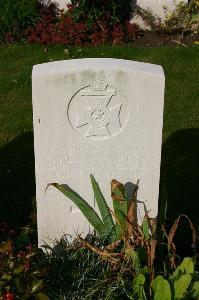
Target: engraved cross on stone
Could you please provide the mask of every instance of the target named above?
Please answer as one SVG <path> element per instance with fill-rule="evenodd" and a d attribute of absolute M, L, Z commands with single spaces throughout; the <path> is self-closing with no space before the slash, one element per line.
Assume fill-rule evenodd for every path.
<path fill-rule="evenodd" d="M 87 125 L 88 128 L 85 133 L 85 137 L 89 137 L 94 136 L 98 137 L 105 136 L 111 136 L 111 133 L 108 127 L 109 125 L 114 126 L 121 129 L 120 118 L 120 113 L 122 104 L 118 104 L 112 107 L 108 107 L 111 101 L 112 97 L 116 95 L 116 90 L 112 88 L 108 87 L 104 80 L 100 78 L 91 83 L 89 87 L 81 91 L 81 96 L 85 97 L 86 95 L 88 102 L 79 113 L 79 118 L 76 127 L 77 128 Z"/>

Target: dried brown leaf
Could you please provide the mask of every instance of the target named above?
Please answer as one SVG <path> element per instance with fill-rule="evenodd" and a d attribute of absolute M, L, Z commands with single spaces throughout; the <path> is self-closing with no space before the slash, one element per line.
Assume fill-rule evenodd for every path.
<path fill-rule="evenodd" d="M 150 263 L 151 268 L 153 268 L 154 259 L 155 257 L 155 253 L 157 242 L 157 240 L 153 239 L 150 241 L 150 249 L 151 247 L 150 256 L 151 257 L 150 260 L 151 260 Z"/>
<path fill-rule="evenodd" d="M 105 250 L 101 250 L 100 248 L 92 246 L 92 245 L 87 242 L 79 236 L 78 237 L 77 239 L 81 242 L 83 246 L 91 250 L 100 256 L 104 259 L 108 258 L 110 262 L 114 264 L 117 263 L 118 263 L 118 259 L 116 259 L 124 255 L 124 252 L 116 253 L 111 253 Z"/>
<path fill-rule="evenodd" d="M 108 245 L 106 248 L 109 252 L 109 249 L 111 251 L 115 249 L 116 248 L 121 244 L 122 240 L 118 240 Z"/>
<path fill-rule="evenodd" d="M 131 235 L 132 233 L 132 226 L 136 226 L 137 224 L 137 192 L 139 188 L 138 183 L 139 185 L 139 180 L 138 180 L 135 188 L 129 203 L 128 211 L 127 215 L 128 229 L 128 234 Z"/>
<path fill-rule="evenodd" d="M 116 180 L 114 178 L 111 182 L 111 196 L 114 202 L 115 201 L 126 201 L 123 195 L 125 192 L 123 184 Z M 118 195 L 114 192 L 117 190 L 118 190 L 120 191 L 120 195 Z"/>
<path fill-rule="evenodd" d="M 2 254 L 7 253 L 12 253 L 13 252 L 12 241 L 10 240 L 8 240 L 0 246 L 0 253 L 4 253 Z"/>
<path fill-rule="evenodd" d="M 184 218 L 188 220 L 192 233 L 192 241 L 195 246 L 196 244 L 196 242 L 197 236 L 195 228 L 193 224 L 189 218 L 189 217 L 183 214 L 181 214 L 176 220 L 173 225 L 169 233 L 168 238 L 168 244 L 171 245 L 173 244 L 173 239 L 176 233 L 179 223 L 179 221 L 182 219 L 180 218 Z"/>

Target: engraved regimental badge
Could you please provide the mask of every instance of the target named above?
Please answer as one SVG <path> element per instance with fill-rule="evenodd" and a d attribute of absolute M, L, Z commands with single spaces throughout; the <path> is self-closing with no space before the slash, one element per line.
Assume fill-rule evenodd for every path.
<path fill-rule="evenodd" d="M 121 132 L 127 120 L 127 105 L 126 101 L 124 97 L 117 89 L 112 87 L 107 84 L 104 78 L 98 78 L 86 87 L 77 92 L 73 97 L 70 102 L 68 109 L 68 118 L 70 123 L 74 130 L 78 131 L 80 134 L 86 138 L 103 139 L 112 137 Z"/>

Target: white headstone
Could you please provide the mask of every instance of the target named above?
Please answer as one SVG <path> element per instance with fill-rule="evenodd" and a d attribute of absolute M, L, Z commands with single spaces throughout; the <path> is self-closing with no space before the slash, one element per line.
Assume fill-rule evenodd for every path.
<path fill-rule="evenodd" d="M 86 234 L 88 230 L 88 224 L 78 209 L 60 192 L 53 187 L 46 189 L 47 185 L 54 182 L 61 184 L 67 184 L 92 205 L 94 205 L 94 198 L 89 176 L 92 172 L 98 182 L 107 201 L 111 206 L 110 180 L 115 179 L 127 185 L 129 192 L 131 188 L 131 183 L 135 184 L 140 179 L 138 201 L 145 201 L 151 217 L 156 217 L 158 212 L 158 200 L 163 114 L 164 92 L 164 74 L 161 66 L 124 60 L 106 58 L 108 59 L 77 59 L 65 61 L 52 62 L 34 66 L 32 76 L 35 154 L 36 174 L 36 187 L 39 245 L 42 245 L 44 241 L 51 243 L 53 239 L 58 239 L 66 233 L 71 234 L 77 232 Z M 139 204 L 138 213 L 143 216 L 143 205 Z"/>

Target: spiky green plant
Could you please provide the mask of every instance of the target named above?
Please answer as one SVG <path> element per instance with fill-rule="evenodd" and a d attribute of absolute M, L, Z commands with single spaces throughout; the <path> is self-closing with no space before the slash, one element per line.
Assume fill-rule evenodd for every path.
<path fill-rule="evenodd" d="M 113 200 L 113 204 L 114 212 L 111 212 L 97 182 L 91 173 L 90 177 L 95 199 L 97 203 L 100 212 L 101 218 L 97 213 L 84 199 L 67 185 L 65 184 L 52 183 L 47 186 L 51 185 L 59 190 L 72 201 L 79 208 L 82 213 L 93 227 L 101 238 L 107 238 L 110 242 L 114 242 L 123 238 L 124 236 L 128 241 L 127 235 L 130 235 L 132 232 L 132 227 L 137 224 L 137 219 L 135 207 L 136 207 L 136 200 L 138 185 L 136 187 L 132 195 L 131 199 L 127 200 L 127 197 L 124 185 L 116 180 L 112 180 L 111 185 L 111 195 Z M 145 229 L 150 229 L 146 225 L 147 220 L 145 219 L 143 224 Z"/>
<path fill-rule="evenodd" d="M 153 237 L 154 230 L 154 225 L 146 212 L 146 214 L 141 227 L 137 222 L 137 212 L 136 207 L 138 184 L 136 186 L 130 199 L 127 199 L 125 188 L 123 184 L 115 180 L 112 180 L 111 185 L 111 194 L 113 201 L 114 212 L 110 210 L 97 182 L 91 173 L 90 177 L 95 198 L 100 212 L 101 218 L 91 206 L 78 194 L 67 185 L 60 185 L 57 183 L 48 184 L 55 187 L 63 193 L 76 204 L 83 214 L 94 228 L 101 240 L 105 241 L 105 246 L 103 250 L 97 247 L 92 246 L 80 237 L 78 238 L 84 246 L 92 250 L 102 257 L 109 259 L 111 263 L 116 264 L 125 257 L 125 260 L 130 261 L 136 273 L 146 264 L 150 267 L 152 267 L 153 263 L 156 244 L 156 240 Z"/>
<path fill-rule="evenodd" d="M 90 176 L 94 194 L 98 207 L 100 212 L 101 218 L 100 217 L 94 209 L 78 194 L 67 185 L 65 184 L 59 185 L 58 183 L 54 183 L 50 184 L 59 190 L 66 196 L 80 209 L 82 213 L 93 227 L 101 238 L 107 238 L 111 240 L 109 241 L 115 241 L 117 238 L 115 225 L 109 208 L 100 189 L 98 184 L 95 179 L 93 175 Z"/>

